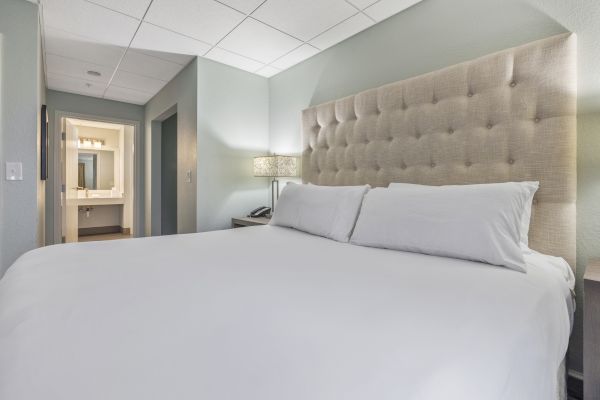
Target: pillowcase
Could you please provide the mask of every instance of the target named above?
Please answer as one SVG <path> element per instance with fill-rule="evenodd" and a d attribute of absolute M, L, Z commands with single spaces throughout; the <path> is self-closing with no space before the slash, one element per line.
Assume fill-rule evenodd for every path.
<path fill-rule="evenodd" d="M 313 234 L 326 237 L 341 242 L 348 242 L 356 221 L 365 193 L 369 190 L 370 186 L 331 186 L 303 185 L 288 183 L 284 188 L 279 198 L 274 214 L 271 219 L 270 224 L 292 228 Z"/>
<path fill-rule="evenodd" d="M 539 182 L 535 181 L 527 181 L 523 182 L 509 182 L 511 183 L 521 185 L 527 190 L 530 195 L 526 202 L 521 220 L 520 237 L 520 243 L 523 250 L 527 251 L 529 250 L 528 243 L 528 238 L 531 216 L 533 198 L 539 186 Z M 402 189 L 425 190 L 431 189 L 435 190 L 447 186 L 434 186 L 414 184 L 404 183 L 390 183 L 388 187 L 391 189 Z M 470 186 L 495 185 L 503 185 L 503 183 L 491 183 L 489 184 L 485 184 L 467 185 Z M 446 185 L 449 186 L 462 186 L 460 185 Z"/>
<path fill-rule="evenodd" d="M 451 186 L 424 188 L 419 185 L 410 185 L 403 188 L 387 189 L 383 188 L 371 190 L 366 196 L 350 242 L 355 244 L 471 260 L 506 267 L 526 273 L 526 265 L 520 244 L 523 214 L 529 200 L 537 189 L 537 182 L 519 183 L 510 182 L 498 184 Z"/>

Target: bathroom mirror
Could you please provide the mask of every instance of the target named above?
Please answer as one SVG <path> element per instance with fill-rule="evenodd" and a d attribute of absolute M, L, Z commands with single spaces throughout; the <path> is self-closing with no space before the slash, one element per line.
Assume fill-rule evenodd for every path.
<path fill-rule="evenodd" d="M 115 186 L 114 159 L 114 151 L 110 150 L 100 150 L 94 151 L 79 152 L 78 159 L 78 187 L 91 190 L 110 190 Z"/>

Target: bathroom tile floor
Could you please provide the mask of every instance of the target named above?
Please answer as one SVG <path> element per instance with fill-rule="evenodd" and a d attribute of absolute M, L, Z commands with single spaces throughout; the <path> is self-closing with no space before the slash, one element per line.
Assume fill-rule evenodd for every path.
<path fill-rule="evenodd" d="M 119 233 L 112 233 L 108 234 L 91 235 L 85 236 L 79 236 L 78 241 L 81 242 L 88 242 L 95 241 L 110 240 L 125 239 L 132 238 L 132 236 L 130 235 Z"/>

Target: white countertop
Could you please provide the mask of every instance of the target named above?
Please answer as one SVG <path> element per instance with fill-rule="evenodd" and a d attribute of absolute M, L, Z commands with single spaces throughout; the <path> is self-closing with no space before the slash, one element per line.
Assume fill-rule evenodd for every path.
<path fill-rule="evenodd" d="M 116 205 L 125 203 L 125 197 L 90 197 L 86 198 L 80 198 L 67 200 L 73 202 L 77 205 Z"/>

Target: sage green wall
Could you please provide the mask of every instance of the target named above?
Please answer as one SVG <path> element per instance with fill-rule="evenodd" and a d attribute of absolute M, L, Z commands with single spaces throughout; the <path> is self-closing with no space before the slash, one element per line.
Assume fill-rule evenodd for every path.
<path fill-rule="evenodd" d="M 242 216 L 258 206 L 268 204 L 268 190 L 269 184 L 267 178 L 253 178 L 253 157 L 266 154 L 269 146 L 269 88 L 268 79 L 206 59 L 198 58 L 198 116 L 197 169 L 198 173 L 197 202 L 197 231 L 207 231 L 231 227 L 231 217 Z"/>
<path fill-rule="evenodd" d="M 175 110 L 177 114 L 177 233 L 190 233 L 196 231 L 196 189 L 197 185 L 196 160 L 197 130 L 197 104 L 198 100 L 197 77 L 197 61 L 194 59 L 155 95 L 145 106 L 146 136 L 145 150 L 146 154 L 145 172 L 146 188 L 146 224 L 145 231 L 147 236 L 161 235 L 161 185 L 161 122 L 172 115 Z M 189 171 L 191 178 L 188 182 L 187 174 Z"/>
<path fill-rule="evenodd" d="M 600 200 L 600 131 L 600 101 L 600 93 L 590 93 L 589 87 L 599 87 L 587 62 L 592 56 L 581 51 L 592 47 L 598 41 L 591 14 L 597 8 L 592 1 L 569 2 L 553 0 L 424 0 L 407 10 L 275 76 L 270 79 L 270 150 L 282 154 L 299 153 L 301 149 L 300 112 L 304 108 L 388 83 L 418 75 L 511 47 L 571 30 L 577 32 L 580 45 L 580 95 L 580 106 L 586 113 L 579 116 L 579 153 L 577 292 L 577 313 L 569 354 L 569 368 L 582 371 L 582 277 L 588 258 L 600 255 Z M 561 24 L 563 18 L 568 29 Z"/>
<path fill-rule="evenodd" d="M 21 0 L 1 0 L 0 5 L 0 185 L 0 277 L 15 259 L 25 252 L 38 246 L 40 239 L 39 224 L 44 222 L 39 220 L 38 203 L 38 187 L 39 177 L 38 148 L 39 107 L 43 91 L 39 71 L 39 40 L 38 9 L 37 5 Z M 5 161 L 22 161 L 23 173 L 23 181 L 5 181 Z"/>

